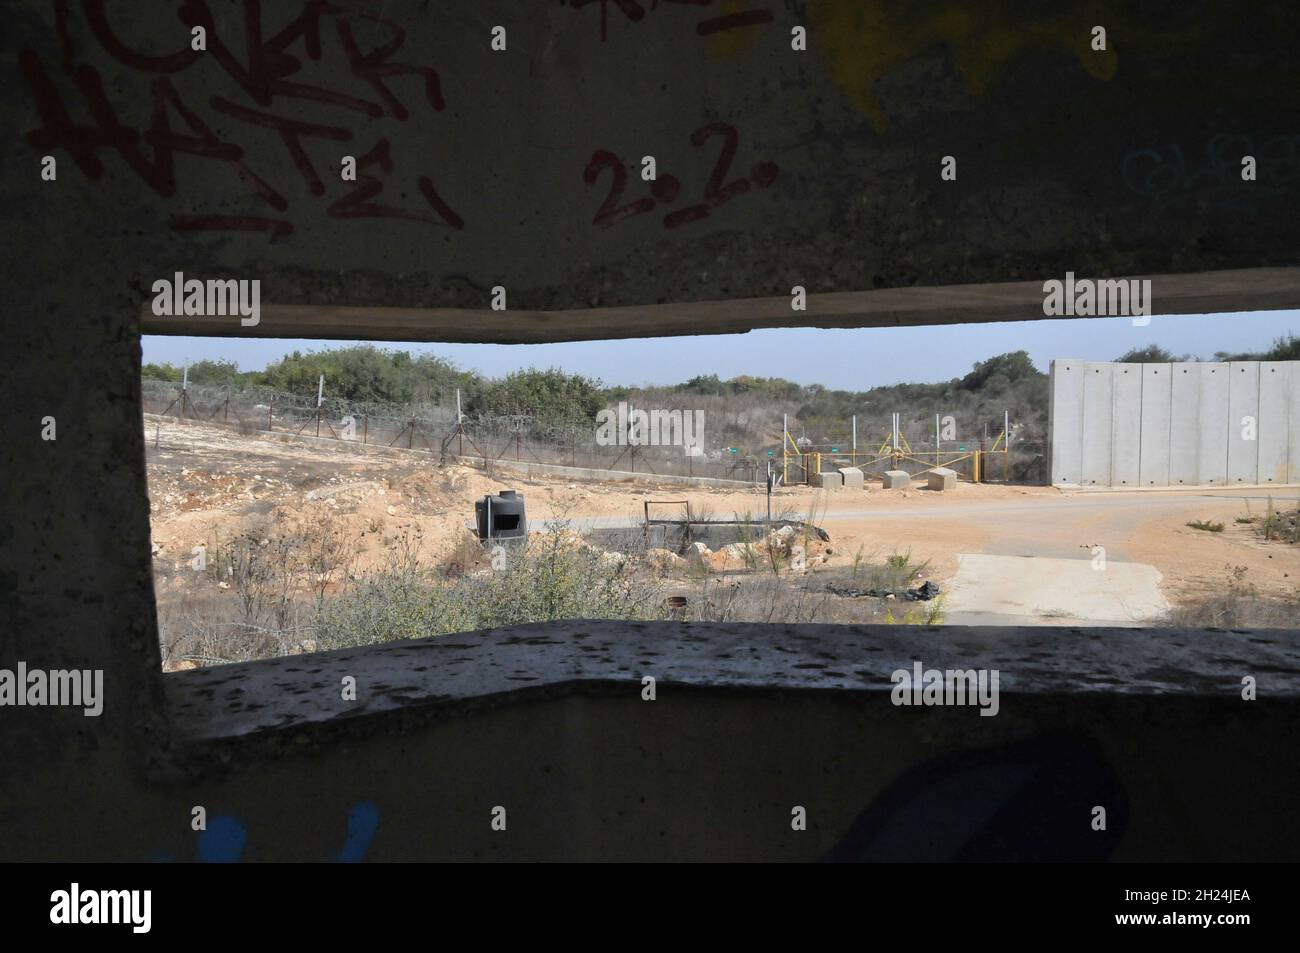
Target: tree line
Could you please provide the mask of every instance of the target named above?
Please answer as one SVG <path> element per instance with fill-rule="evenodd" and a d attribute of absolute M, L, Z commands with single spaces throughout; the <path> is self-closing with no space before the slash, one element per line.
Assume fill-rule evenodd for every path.
<path fill-rule="evenodd" d="M 325 375 L 328 396 L 361 402 L 425 405 L 447 404 L 459 388 L 464 412 L 472 416 L 525 415 L 552 425 L 589 426 L 602 408 L 622 400 L 663 407 L 705 404 L 722 416 L 734 441 L 770 440 L 772 427 L 785 415 L 812 439 L 842 439 L 844 422 L 852 416 L 886 419 L 889 413 L 914 411 L 908 422 L 923 429 L 926 416 L 937 412 L 961 414 L 968 426 L 999 426 L 1005 409 L 1032 434 L 1046 433 L 1047 377 L 1022 349 L 977 361 L 966 375 L 943 382 L 890 384 L 859 391 L 831 389 L 819 384 L 801 384 L 784 378 L 743 375 L 724 380 L 715 374 L 696 376 L 675 385 L 652 387 L 614 386 L 595 378 L 551 368 L 522 370 L 494 379 L 432 355 L 360 345 L 327 350 L 295 351 L 257 371 L 241 371 L 233 360 L 202 360 L 189 365 L 189 380 L 195 384 L 263 387 L 314 398 L 320 374 Z M 1300 360 L 1300 337 L 1289 335 L 1260 353 L 1215 353 L 1214 360 Z M 1152 344 L 1120 355 L 1116 361 L 1142 363 L 1196 360 Z M 183 368 L 165 363 L 143 365 L 143 378 L 180 382 Z"/>

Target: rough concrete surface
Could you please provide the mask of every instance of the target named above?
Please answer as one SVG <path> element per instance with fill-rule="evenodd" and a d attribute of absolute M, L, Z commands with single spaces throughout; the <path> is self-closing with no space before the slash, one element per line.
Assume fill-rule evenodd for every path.
<path fill-rule="evenodd" d="M 210 841 L 190 829 L 191 806 L 211 804 L 247 835 L 227 860 L 335 860 L 364 804 L 367 838 L 341 859 L 1294 859 L 1300 855 L 1294 758 L 1297 631 L 1094 633 L 888 629 L 800 633 L 760 625 L 725 633 L 583 623 L 427 645 L 163 676 L 156 622 L 140 386 L 142 312 L 162 277 L 259 280 L 264 304 L 306 307 L 310 333 L 355 339 L 401 337 L 509 342 L 745 329 L 750 299 L 791 302 L 794 289 L 856 297 L 764 319 L 771 325 L 933 322 L 950 286 L 968 285 L 947 321 L 978 320 L 981 295 L 1000 320 L 1043 316 L 1033 287 L 1070 271 L 1102 277 L 1169 275 L 1185 292 L 1154 300 L 1183 312 L 1300 305 L 1300 179 L 1293 172 L 1300 25 L 1290 5 L 1198 0 L 1154 16 L 1118 0 L 1075 6 L 979 3 L 980 16 L 955 15 L 951 2 L 766 4 L 772 20 L 757 29 L 709 33 L 698 5 L 657 3 L 635 22 L 610 4 L 392 1 L 273 4 L 77 4 L 3 0 L 4 298 L 4 507 L 0 511 L 0 664 L 103 671 L 103 716 L 45 706 L 0 711 L 0 859 L 100 861 L 213 859 Z M 984 718 L 969 708 L 901 709 L 854 674 L 923 655 L 940 663 L 1055 668 L 1054 687 Z M 1028 764 L 1027 779 L 980 804 L 1034 812 L 1033 839 L 986 826 L 935 842 L 935 792 L 991 791 L 980 771 Z M 1065 789 L 1118 805 L 1108 834 L 1085 832 L 1058 796 Z M 204 8 L 229 56 L 192 56 L 181 39 Z M 1098 19 L 1126 38 L 1101 57 L 1077 42 Z M 636 320 L 636 308 L 722 301 L 717 312 L 676 309 L 660 324 Z M 1247 707 L 1236 689 L 1245 670 L 1277 686 Z M 659 702 L 642 702 L 639 682 L 611 679 L 668 672 Z M 339 704 L 343 665 L 361 675 L 361 708 Z M 1232 157 L 1241 148 L 1261 155 L 1259 181 L 1244 183 Z M 809 805 L 808 837 L 791 837 L 789 805 Z M 327 308 L 361 308 L 325 332 L 312 323 Z M 492 52 L 486 25 L 509 24 L 511 51 Z M 510 834 L 490 831 L 489 810 L 511 805 Z M 558 311 L 629 307 L 565 325 Z M 644 155 L 658 160 L 657 191 L 637 175 Z M 790 49 L 791 26 L 808 26 L 808 51 Z M 1050 661 L 1067 640 L 1080 655 L 1063 668 Z M 944 155 L 957 157 L 957 180 L 939 178 Z M 357 159 L 358 180 L 340 178 L 343 156 Z M 1034 660 L 1004 646 L 1037 639 Z M 413 309 L 410 315 L 364 317 L 370 308 Z M 40 438 L 44 417 L 57 419 L 57 440 Z M 494 287 L 505 289 L 507 311 L 491 311 Z M 57 178 L 41 179 L 44 156 L 57 160 Z M 880 804 L 916 808 L 878 820 Z M 233 318 L 212 333 L 245 334 Z"/>

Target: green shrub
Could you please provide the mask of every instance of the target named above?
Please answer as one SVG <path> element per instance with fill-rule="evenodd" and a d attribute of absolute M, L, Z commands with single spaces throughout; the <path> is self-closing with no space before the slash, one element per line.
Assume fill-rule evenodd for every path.
<path fill-rule="evenodd" d="M 394 566 L 370 576 L 349 592 L 324 604 L 317 616 L 316 633 L 322 650 L 537 622 L 588 619 L 656 619 L 669 617 L 658 587 L 631 574 L 622 560 L 581 545 L 563 523 L 555 522 L 545 532 L 507 549 L 504 568 L 463 576 L 453 582 L 440 584 L 429 569 L 414 565 Z"/>

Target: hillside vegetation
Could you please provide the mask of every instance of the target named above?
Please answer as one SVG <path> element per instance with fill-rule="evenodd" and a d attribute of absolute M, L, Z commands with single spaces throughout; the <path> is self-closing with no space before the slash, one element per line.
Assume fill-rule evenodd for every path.
<path fill-rule="evenodd" d="M 463 410 L 470 418 L 528 417 L 538 430 L 594 427 L 598 410 L 621 401 L 646 409 L 704 410 L 710 446 L 734 446 L 743 453 L 779 444 L 783 417 L 787 415 L 792 436 L 821 445 L 849 442 L 852 417 L 857 416 L 859 445 L 865 447 L 886 437 L 892 412 L 901 413 L 904 433 L 912 440 L 933 440 L 935 415 L 954 417 L 959 442 L 1001 432 L 1004 411 L 1009 412 L 1019 442 L 1039 442 L 1046 436 L 1047 377 L 1023 350 L 997 355 L 976 363 L 967 375 L 942 382 L 893 384 L 853 392 L 776 378 L 743 375 L 724 380 L 716 375 L 698 376 L 674 385 L 651 387 L 616 385 L 556 369 L 526 369 L 496 379 L 460 368 L 440 357 L 363 345 L 342 348 L 291 353 L 260 371 L 241 371 L 232 361 L 206 360 L 189 365 L 189 381 L 196 384 L 270 388 L 307 398 L 315 396 L 319 377 L 325 375 L 327 396 L 353 401 L 413 406 L 453 406 L 459 388 Z M 1300 360 L 1300 337 L 1288 336 L 1263 353 L 1215 353 L 1215 360 Z M 1195 360 L 1153 345 L 1121 355 L 1116 360 L 1132 362 Z M 141 375 L 147 380 L 181 381 L 183 368 L 165 364 L 145 364 Z"/>

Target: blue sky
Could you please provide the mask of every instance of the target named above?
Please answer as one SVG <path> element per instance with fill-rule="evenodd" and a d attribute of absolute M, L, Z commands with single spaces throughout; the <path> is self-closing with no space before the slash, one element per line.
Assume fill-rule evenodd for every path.
<path fill-rule="evenodd" d="M 437 354 L 462 367 L 496 377 L 525 367 L 557 367 L 603 380 L 607 384 L 640 385 L 677 383 L 697 375 L 715 373 L 724 379 L 742 374 L 792 379 L 802 384 L 819 383 L 831 389 L 859 390 L 892 383 L 941 381 L 966 374 L 975 362 L 1000 353 L 1024 349 L 1044 372 L 1050 359 L 1060 357 L 1110 361 L 1132 348 L 1156 343 L 1180 355 L 1186 353 L 1209 359 L 1217 351 L 1257 351 L 1267 349 L 1277 337 L 1300 332 L 1300 310 L 1152 317 L 1148 327 L 1133 327 L 1130 318 L 1053 320 L 954 326 L 841 330 L 781 329 L 729 335 L 531 345 L 391 344 L 394 349 Z M 143 339 L 144 362 L 181 364 L 202 359 L 234 359 L 242 370 L 259 370 L 288 352 L 346 346 L 351 342 L 148 336 Z"/>

